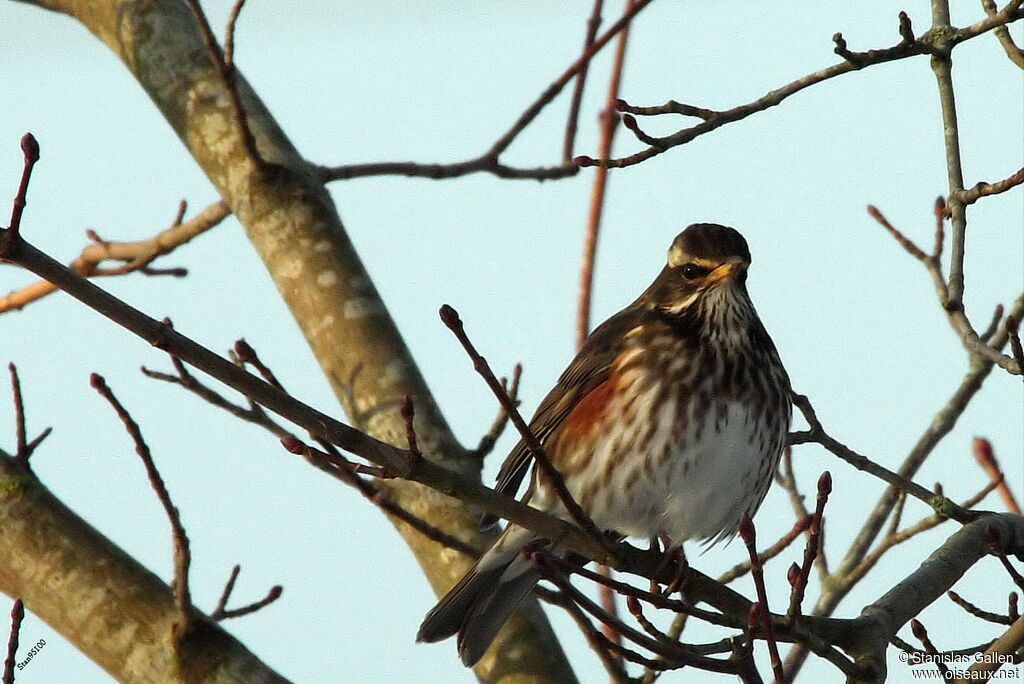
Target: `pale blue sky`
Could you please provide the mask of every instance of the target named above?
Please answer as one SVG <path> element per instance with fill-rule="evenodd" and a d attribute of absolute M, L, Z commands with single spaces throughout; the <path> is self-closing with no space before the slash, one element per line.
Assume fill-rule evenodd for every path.
<path fill-rule="evenodd" d="M 612 174 L 596 275 L 595 318 L 603 319 L 633 299 L 658 272 L 671 238 L 689 222 L 712 221 L 735 226 L 747 236 L 753 255 L 751 292 L 799 391 L 809 394 L 832 434 L 890 467 L 895 467 L 962 379 L 967 358 L 943 317 L 926 274 L 864 212 L 873 202 L 910 236 L 930 246 L 932 201 L 946 190 L 942 130 L 934 80 L 925 57 L 845 75 L 649 162 Z M 284 597 L 271 608 L 226 626 L 259 656 L 295 682 L 472 681 L 448 644 L 425 646 L 412 642 L 419 620 L 434 601 L 410 554 L 381 514 L 355 495 L 282 451 L 275 440 L 172 388 L 141 378 L 137 366 L 167 367 L 160 353 L 59 294 L 0 320 L 3 360 L 19 364 L 32 431 L 52 424 L 56 432 L 34 458 L 34 468 L 57 496 L 165 580 L 173 574 L 167 522 L 127 438 L 88 384 L 89 371 L 101 372 L 141 424 L 193 543 L 193 598 L 210 611 L 234 562 L 243 564 L 236 601 L 256 599 L 272 584 L 284 584 Z M 303 154 L 320 164 L 392 160 L 453 161 L 478 155 L 576 57 L 591 3 L 314 2 L 252 0 L 238 24 L 237 63 Z M 364 179 L 330 185 L 344 222 L 458 436 L 471 445 L 488 426 L 497 407 L 435 312 L 445 301 L 459 309 L 475 342 L 500 372 L 524 362 L 523 407 L 530 412 L 571 356 L 578 268 L 592 172 L 541 185 L 476 176 L 456 180 Z M 167 226 L 182 196 L 198 211 L 217 196 L 142 90 L 107 49 L 70 18 L 7 0 L 0 3 L 0 197 L 13 196 L 22 162 L 17 139 L 30 129 L 43 147 L 22 229 L 29 240 L 63 260 L 74 258 L 90 226 L 108 239 L 140 239 Z M 633 29 L 622 95 L 632 103 L 657 104 L 670 98 L 712 108 L 731 107 L 833 62 L 831 35 L 841 29 L 853 50 L 896 43 L 896 6 L 870 1 L 851 11 L 820 3 L 726 7 L 661 0 L 645 10 Z M 172 317 L 180 330 L 218 351 L 245 335 L 293 392 L 316 407 L 338 413 L 318 367 L 237 223 L 231 220 L 162 261 L 192 271 L 186 280 L 123 278 L 101 283 L 151 315 Z M 1024 83 L 991 35 L 957 48 L 955 72 L 967 184 L 1001 178 L 1021 167 Z M 997 371 L 917 478 L 923 485 L 942 480 L 949 495 L 964 499 L 986 482 L 970 455 L 971 436 L 988 435 L 1018 493 L 1024 483 L 1021 383 Z M 1018 189 L 971 209 L 966 305 L 981 328 L 997 302 L 1009 303 L 1022 289 L 1022 192 Z M 883 487 L 817 448 L 801 446 L 795 456 L 806 488 L 827 467 L 836 481 L 827 547 L 835 561 Z M 22 644 L 47 641 L 18 682 L 105 682 L 106 675 L 31 614 L 23 625 Z M 552 105 L 510 150 L 509 161 L 534 166 L 558 161 L 567 97 Z M 837 612 L 848 617 L 907 572 L 951 527 L 889 557 Z M 996 634 L 940 600 L 922 616 L 943 649 L 978 643 Z M 1009 584 L 989 562 L 969 573 L 962 592 L 992 609 L 1003 607 Z M 604 96 L 609 55 L 595 60 L 577 151 L 594 154 L 596 112 Z M 572 625 L 556 611 L 552 615 L 583 681 L 604 681 L 603 671 Z M 793 520 L 783 492 L 773 489 L 757 520 L 765 544 L 789 528 Z M 712 575 L 743 558 L 742 544 L 731 544 L 693 560 Z M 978 2 L 957 2 L 952 19 L 962 25 L 983 17 Z M 795 551 L 768 566 L 769 585 L 780 588 Z M 921 33 L 930 23 L 927 1 L 903 4 Z M 20 287 L 31 279 L 7 266 L 0 273 L 0 291 Z M 231 2 L 204 2 L 219 34 Z M 1 410 L 0 441 L 14 443 L 11 413 Z M 513 439 L 506 436 L 487 464 L 491 476 Z M 644 122 L 653 133 L 669 132 L 680 121 Z M 627 131 L 621 131 L 617 151 L 640 149 Z M 890 681 L 906 681 L 909 669 L 894 662 Z M 911 502 L 909 520 L 927 512 Z M 735 585 L 751 596 L 749 578 Z"/>

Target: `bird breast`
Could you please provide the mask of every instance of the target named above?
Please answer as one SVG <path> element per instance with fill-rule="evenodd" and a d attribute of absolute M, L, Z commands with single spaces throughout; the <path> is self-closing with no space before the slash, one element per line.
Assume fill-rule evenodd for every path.
<path fill-rule="evenodd" d="M 691 539 L 719 540 L 734 533 L 743 512 L 753 514 L 765 495 L 782 449 L 788 418 L 765 411 L 764 401 L 741 400 L 724 392 L 720 374 L 698 374 L 693 354 L 651 358 L 650 346 L 644 352 L 628 351 L 619 357 L 611 377 L 576 407 L 587 411 L 586 434 L 565 434 L 551 446 L 570 492 L 600 528 L 643 539 L 665 534 L 676 543 Z M 542 486 L 531 504 L 564 515 L 561 504 Z"/>

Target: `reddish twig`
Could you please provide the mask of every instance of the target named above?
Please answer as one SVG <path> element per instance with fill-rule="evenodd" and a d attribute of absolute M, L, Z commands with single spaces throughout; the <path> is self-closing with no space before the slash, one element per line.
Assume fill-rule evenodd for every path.
<path fill-rule="evenodd" d="M 996 624 L 1011 625 L 1015 620 L 1015 618 L 1002 615 L 983 610 L 954 591 L 950 590 L 947 593 L 948 598 L 969 614 L 982 620 Z"/>
<path fill-rule="evenodd" d="M 612 682 L 626 684 L 630 681 L 622 662 L 621 653 L 613 652 L 606 637 L 596 628 L 586 613 L 563 592 L 551 590 L 540 586 L 534 588 L 534 593 L 543 600 L 551 604 L 563 608 L 575 622 L 589 644 L 601 661 Z"/>
<path fill-rule="evenodd" d="M 579 292 L 577 319 L 577 348 L 581 348 L 589 334 L 593 285 L 593 272 L 606 191 L 608 171 L 606 167 L 599 167 L 595 172 L 584 242 L 584 247 Z M 628 26 L 621 31 L 619 36 L 611 74 L 605 106 L 600 115 L 600 135 L 598 151 L 599 159 L 604 160 L 610 158 L 615 133 L 619 118 L 616 110 L 624 67 L 626 46 L 628 42 L 629 30 Z M 629 14 L 635 6 L 634 0 L 626 0 L 625 14 Z"/>
<path fill-rule="evenodd" d="M 572 160 L 578 123 L 580 108 L 589 66 L 589 62 L 579 70 L 576 76 L 568 114 L 562 156 L 563 163 L 568 164 Z M 596 34 L 601 22 L 601 16 L 603 5 L 603 0 L 594 0 L 592 12 L 588 20 L 583 49 L 584 53 L 590 48 L 596 38 Z"/>
<path fill-rule="evenodd" d="M 505 408 L 501 407 L 490 429 L 482 438 L 472 453 L 475 458 L 482 460 L 492 451 L 497 441 L 503 433 L 507 425 L 509 416 Z M 514 368 L 511 382 L 508 386 L 507 391 L 511 400 L 518 408 L 519 404 L 518 394 L 522 371 L 522 365 L 517 363 Z M 506 388 L 506 381 L 502 377 L 501 385 Z"/>
<path fill-rule="evenodd" d="M 552 554 L 548 554 L 545 562 L 565 574 L 574 574 L 611 589 L 622 596 L 632 597 L 650 604 L 656 608 L 670 610 L 677 613 L 689 615 L 714 625 L 732 627 L 737 625 L 735 620 L 723 614 L 696 607 L 685 601 L 674 599 L 666 594 L 648 591 L 605 576 Z"/>
<path fill-rule="evenodd" d="M 551 581 L 586 611 L 602 622 L 609 621 L 622 636 L 657 655 L 662 656 L 670 663 L 676 663 L 675 667 L 689 666 L 708 671 L 732 673 L 736 670 L 735 662 L 712 658 L 696 654 L 677 643 L 665 642 L 650 636 L 609 615 L 598 604 L 574 587 L 563 574 L 550 563 L 551 556 L 541 551 L 530 552 L 530 558 L 545 579 Z M 649 666 L 665 668 L 665 663 L 652 662 L 643 664 Z M 618 652 L 622 653 L 622 649 L 608 639 L 609 644 Z"/>
<path fill-rule="evenodd" d="M 995 456 L 991 442 L 987 438 L 975 437 L 972 443 L 974 458 L 987 474 L 992 482 L 998 483 L 996 487 L 1008 511 L 1021 515 L 1021 509 L 1007 483 L 1003 472 Z"/>
<path fill-rule="evenodd" d="M 174 636 L 179 642 L 190 630 L 192 605 L 188 580 L 191 558 L 188 538 L 181 522 L 179 511 L 172 503 L 164 481 L 156 467 L 149 449 L 136 422 L 106 384 L 105 379 L 97 373 L 91 373 L 90 384 L 113 408 L 134 443 L 136 452 L 144 464 L 151 485 L 161 503 L 170 522 L 172 530 L 174 555 L 175 575 L 173 587 L 179 621 L 174 627 Z"/>
<path fill-rule="evenodd" d="M 940 656 L 939 652 L 929 637 L 926 629 L 922 623 L 914 618 L 911 622 L 911 628 L 914 635 L 922 644 L 926 653 L 931 656 L 930 660 L 938 669 L 940 673 L 942 681 L 952 681 L 952 676 L 948 668 Z"/>
<path fill-rule="evenodd" d="M 19 644 L 20 627 L 25 615 L 23 602 L 19 597 L 14 601 L 11 613 L 11 625 L 7 650 L 2 679 L 2 684 L 14 684 L 14 670 L 16 662 L 16 655 Z"/>
<path fill-rule="evenodd" d="M 21 147 L 24 159 L 22 175 L 19 184 L 13 203 L 11 216 L 7 230 L 0 240 L 0 260 L 4 259 L 13 253 L 20 235 L 20 225 L 24 209 L 27 204 L 27 192 L 33 168 L 40 156 L 39 144 L 31 133 L 25 133 L 21 140 Z"/>
<path fill-rule="evenodd" d="M 786 681 L 782 667 L 782 663 L 774 633 L 761 563 L 756 548 L 756 531 L 753 521 L 745 512 L 739 523 L 739 533 L 747 549 L 751 564 L 751 570 L 760 607 L 761 622 L 769 652 L 771 667 L 777 684 L 782 684 Z M 809 562 L 806 567 L 811 567 Z"/>
<path fill-rule="evenodd" d="M 216 607 L 210 615 L 211 619 L 218 621 L 245 616 L 255 612 L 275 601 L 282 595 L 283 589 L 280 585 L 273 586 L 264 598 L 237 609 L 227 609 L 226 605 L 234 589 L 235 583 L 240 572 L 240 565 L 236 564 L 233 568 Z"/>
<path fill-rule="evenodd" d="M 540 470 L 575 523 L 608 552 L 614 555 L 605 538 L 571 495 L 560 473 L 552 464 L 542 446 L 530 429 L 506 391 L 501 386 L 484 357 L 480 355 L 468 337 L 458 313 L 455 309 L 446 304 L 442 306 L 439 312 L 441 319 L 457 338 L 472 361 L 475 370 L 485 381 L 509 416 L 510 420 L 526 443 Z"/>
<path fill-rule="evenodd" d="M 815 510 L 811 520 L 810 529 L 805 548 L 803 562 L 796 580 L 792 585 L 789 608 L 787 614 L 791 620 L 797 621 L 801 613 L 801 608 L 807 585 L 812 565 L 820 549 L 821 533 L 824 509 L 832 489 L 832 480 L 829 472 L 825 471 L 818 479 L 816 505 Z"/>
<path fill-rule="evenodd" d="M 802 534 L 811 528 L 813 517 L 808 514 L 797 519 L 792 528 L 782 536 L 779 540 L 759 554 L 759 561 L 762 566 L 769 560 L 777 556 L 788 547 Z M 738 564 L 718 577 L 717 581 L 723 584 L 727 584 L 746 575 L 752 569 L 749 559 Z"/>
<path fill-rule="evenodd" d="M 314 466 L 341 481 L 354 487 L 360 494 L 387 514 L 408 525 L 430 539 L 444 546 L 455 550 L 471 558 L 479 557 L 479 550 L 457 538 L 435 527 L 397 504 L 370 482 L 358 475 L 354 469 L 338 462 L 336 458 L 305 443 L 291 435 L 281 440 L 282 446 L 291 453 L 302 456 Z"/>
<path fill-rule="evenodd" d="M 417 458 L 423 457 L 418 446 L 414 424 L 415 412 L 414 404 L 411 396 L 406 395 L 401 405 L 400 411 L 405 424 L 408 449 L 410 453 Z"/>
<path fill-rule="evenodd" d="M 253 347 L 243 339 L 239 339 L 234 344 L 233 349 L 240 361 L 255 368 L 264 380 L 273 386 L 283 391 L 283 386 L 269 367 L 264 364 Z"/>
<path fill-rule="evenodd" d="M 608 169 L 599 166 L 595 173 L 585 233 L 578 299 L 577 322 L 577 349 L 582 348 L 589 334 L 594 280 L 594 268 L 607 185 Z M 630 30 L 628 26 L 619 33 L 608 89 L 605 107 L 600 114 L 600 136 L 598 149 L 599 159 L 607 159 L 611 156 L 613 141 L 619 118 L 616 109 L 624 69 L 625 55 Z M 603 586 L 599 592 L 602 607 L 614 617 L 618 617 L 618 607 L 615 593 Z M 605 635 L 612 641 L 621 645 L 621 637 L 610 625 L 604 624 Z M 612 577 L 612 569 L 600 565 L 599 572 L 608 577 Z M 634 0 L 626 0 L 624 12 L 628 14 L 635 4 Z"/>

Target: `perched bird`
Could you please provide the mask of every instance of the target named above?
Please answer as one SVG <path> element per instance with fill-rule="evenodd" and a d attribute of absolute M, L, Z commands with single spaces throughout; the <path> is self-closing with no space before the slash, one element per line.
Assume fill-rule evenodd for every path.
<path fill-rule="evenodd" d="M 596 328 L 537 410 L 529 425 L 573 496 L 599 529 L 642 538 L 667 537 L 673 546 L 688 540 L 719 541 L 735 534 L 743 514 L 753 515 L 766 495 L 782 451 L 791 416 L 790 383 L 774 345 L 756 313 L 745 284 L 750 258 L 747 242 L 737 230 L 714 224 L 693 224 L 676 237 L 669 250 L 667 265 L 637 300 Z M 424 618 L 417 641 L 436 642 L 458 633 L 458 652 L 466 665 L 478 662 L 512 612 L 538 581 L 536 569 L 520 551 L 537 537 L 529 530 L 511 523 L 475 566 Z M 514 495 L 532 462 L 528 446 L 520 440 L 500 469 L 497 490 Z M 535 468 L 524 502 L 567 520 L 571 518 L 555 492 Z"/>

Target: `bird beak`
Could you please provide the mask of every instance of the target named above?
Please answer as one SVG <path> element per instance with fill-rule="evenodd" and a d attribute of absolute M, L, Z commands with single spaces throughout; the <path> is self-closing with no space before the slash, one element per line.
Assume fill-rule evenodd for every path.
<path fill-rule="evenodd" d="M 741 259 L 731 259 L 718 266 L 709 273 L 705 280 L 709 283 L 716 283 L 734 278 L 736 274 L 740 273 L 746 268 L 747 264 Z"/>

